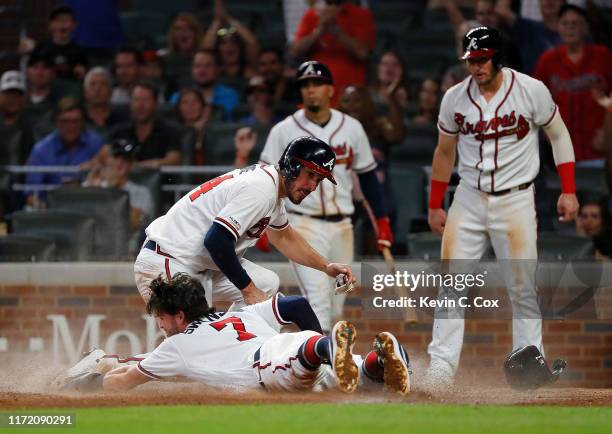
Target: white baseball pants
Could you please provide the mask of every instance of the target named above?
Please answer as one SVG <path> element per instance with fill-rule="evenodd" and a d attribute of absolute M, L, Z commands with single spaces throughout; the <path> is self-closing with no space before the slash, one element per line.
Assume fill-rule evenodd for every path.
<path fill-rule="evenodd" d="M 537 242 L 537 225 L 533 185 L 526 189 L 499 196 L 490 195 L 474 189 L 461 183 L 457 188 L 452 205 L 449 210 L 443 235 L 441 256 L 443 260 L 467 259 L 479 260 L 488 248 L 490 242 L 499 261 L 503 279 L 507 288 L 513 311 L 512 329 L 513 335 L 513 349 L 528 345 L 535 345 L 543 353 L 541 328 L 542 324 L 536 290 Z M 430 370 L 444 368 L 442 374 L 453 375 L 458 366 L 464 337 L 464 326 L 463 309 L 436 309 L 431 342 L 428 347 L 431 360 Z M 449 262 L 451 272 L 467 265 L 464 261 Z M 440 288 L 439 298 L 448 293 L 448 288 Z"/>
<path fill-rule="evenodd" d="M 289 213 L 289 221 L 291 225 L 311 246 L 315 250 L 324 257 L 331 261 L 340 263 L 351 264 L 354 256 L 353 237 L 353 229 L 351 221 L 348 217 L 340 222 L 330 222 L 305 216 Z M 303 296 L 307 298 L 318 318 L 324 331 L 329 331 L 334 323 L 341 318 L 346 294 L 334 295 L 334 280 L 322 272 L 291 262 L 293 271 Z"/>
<path fill-rule="evenodd" d="M 219 270 L 207 270 L 203 272 L 196 272 L 175 259 L 155 252 L 144 247 L 137 256 L 134 266 L 135 279 L 138 290 L 146 303 L 150 297 L 149 286 L 152 280 L 161 275 L 169 278 L 178 272 L 184 272 L 197 279 L 201 282 L 206 292 L 206 300 L 213 307 L 215 302 L 224 301 L 234 303 L 234 308 L 245 306 L 241 291 Z M 280 281 L 276 273 L 257 265 L 241 257 L 240 262 L 256 286 L 270 296 L 274 295 L 278 290 Z"/>

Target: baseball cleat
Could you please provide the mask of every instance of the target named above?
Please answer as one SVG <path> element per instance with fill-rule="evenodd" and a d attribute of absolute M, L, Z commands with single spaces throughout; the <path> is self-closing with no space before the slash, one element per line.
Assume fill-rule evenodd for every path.
<path fill-rule="evenodd" d="M 71 382 L 91 373 L 96 372 L 97 365 L 100 360 L 106 353 L 100 349 L 94 349 L 84 354 L 83 358 L 76 364 L 72 367 L 66 370 L 56 377 L 52 384 L 53 386 L 61 389 L 68 385 Z"/>
<path fill-rule="evenodd" d="M 396 338 L 390 332 L 381 332 L 376 337 L 373 344 L 376 352 L 382 361 L 384 370 L 384 380 L 385 388 L 397 392 L 402 395 L 407 395 L 410 391 L 410 375 L 411 373 L 408 356 Z"/>
<path fill-rule="evenodd" d="M 331 351 L 330 349 L 331 364 L 339 387 L 343 392 L 350 393 L 356 390 L 358 379 L 358 367 L 354 361 L 352 353 L 356 337 L 356 330 L 354 326 L 347 321 L 340 321 L 334 325 L 330 337 L 330 341 Z"/>

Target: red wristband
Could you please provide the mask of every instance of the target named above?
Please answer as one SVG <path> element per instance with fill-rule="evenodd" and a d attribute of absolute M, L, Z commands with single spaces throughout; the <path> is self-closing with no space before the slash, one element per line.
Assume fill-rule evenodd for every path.
<path fill-rule="evenodd" d="M 442 203 L 448 187 L 448 182 L 444 182 L 431 179 L 430 187 L 429 206 L 430 209 L 438 209 L 442 207 Z"/>
<path fill-rule="evenodd" d="M 561 183 L 562 193 L 567 194 L 573 194 L 576 192 L 575 179 L 575 162 L 567 162 L 558 165 L 557 168 Z"/>

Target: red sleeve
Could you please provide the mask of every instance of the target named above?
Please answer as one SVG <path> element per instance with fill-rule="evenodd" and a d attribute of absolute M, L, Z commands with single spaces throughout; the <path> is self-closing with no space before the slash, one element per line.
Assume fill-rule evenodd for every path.
<path fill-rule="evenodd" d="M 370 10 L 365 8 L 361 8 L 361 13 L 359 16 L 358 29 L 360 30 L 353 36 L 367 45 L 370 50 L 373 50 L 375 46 L 375 29 L 373 16 Z"/>
<path fill-rule="evenodd" d="M 301 39 L 311 33 L 317 27 L 318 23 L 318 16 L 314 8 L 311 8 L 306 11 L 301 20 L 299 24 L 294 38 L 296 41 Z"/>
<path fill-rule="evenodd" d="M 548 62 L 547 63 L 548 55 L 548 51 L 540 56 L 534 69 L 532 75 L 535 78 L 541 81 L 547 85 L 549 85 L 548 80 L 548 73 L 547 68 Z"/>

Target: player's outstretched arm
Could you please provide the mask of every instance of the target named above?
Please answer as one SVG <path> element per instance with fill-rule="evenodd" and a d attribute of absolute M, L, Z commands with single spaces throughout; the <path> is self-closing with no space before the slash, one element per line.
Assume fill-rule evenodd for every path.
<path fill-rule="evenodd" d="M 346 274 L 346 282 L 356 282 L 352 270 L 349 265 L 333 263 L 331 263 L 312 248 L 304 238 L 300 235 L 289 225 L 281 230 L 271 230 L 267 231 L 271 243 L 285 256 L 289 259 L 300 264 L 323 272 L 331 277 L 335 277 L 340 274 Z"/>
<path fill-rule="evenodd" d="M 105 391 L 111 391 L 118 392 L 130 390 L 139 385 L 147 382 L 151 380 L 150 378 L 141 373 L 135 365 L 128 366 L 122 366 L 111 371 L 106 374 L 103 381 L 103 387 Z"/>
<path fill-rule="evenodd" d="M 456 156 L 457 136 L 449 135 L 440 132 L 438 135 L 438 143 L 434 152 L 430 188 L 428 219 L 429 225 L 432 231 L 439 234 L 443 233 L 446 220 L 446 213 L 442 207 L 442 203 L 445 195 L 455 162 Z"/>

